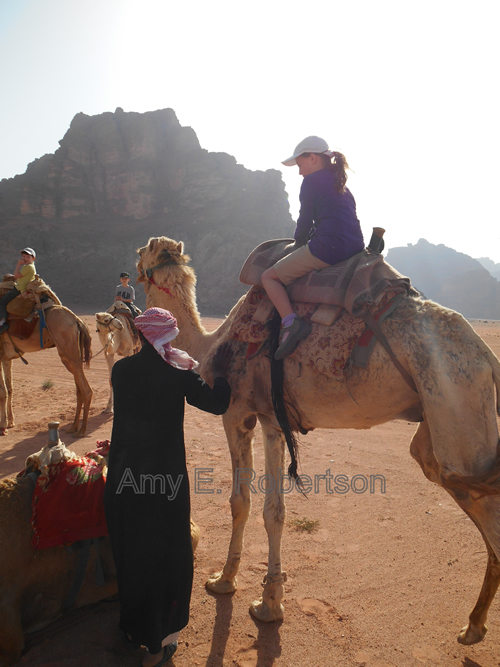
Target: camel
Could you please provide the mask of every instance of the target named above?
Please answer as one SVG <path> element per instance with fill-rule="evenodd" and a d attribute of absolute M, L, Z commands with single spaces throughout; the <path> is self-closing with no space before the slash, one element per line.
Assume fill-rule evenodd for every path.
<path fill-rule="evenodd" d="M 473 521 L 483 536 L 488 554 L 488 563 L 482 589 L 467 626 L 459 633 L 458 642 L 472 644 L 482 640 L 486 632 L 486 617 L 500 581 L 500 461 L 498 454 L 499 439 L 495 409 L 500 413 L 500 361 L 461 315 L 428 300 L 407 295 L 384 322 L 382 328 L 397 358 L 414 381 L 417 391 L 412 389 L 397 369 L 380 343 L 376 342 L 367 368 L 353 368 L 348 377 L 334 378 L 308 364 L 304 353 L 305 341 L 284 360 L 284 379 L 286 400 L 295 430 L 306 432 L 315 428 L 370 428 L 394 419 L 402 419 L 419 423 L 409 449 L 428 479 L 444 488 Z M 286 507 L 278 474 L 285 469 L 285 439 L 274 412 L 271 394 L 271 356 L 264 351 L 246 359 L 247 345 L 233 340 L 234 355 L 228 377 L 233 392 L 230 406 L 223 419 L 232 462 L 233 486 L 230 502 L 232 513 L 232 534 L 224 569 L 207 580 L 207 587 L 218 594 L 236 591 L 245 525 L 250 511 L 251 500 L 249 484 L 235 482 L 238 469 L 253 469 L 252 443 L 257 420 L 262 426 L 265 457 L 265 473 L 275 481 L 265 495 L 264 520 L 269 542 L 268 565 L 262 598 L 252 603 L 249 610 L 257 619 L 268 622 L 282 619 L 284 614 L 282 601 L 286 576 L 281 567 L 281 540 Z M 148 307 L 158 306 L 169 310 L 177 317 L 179 333 L 175 343 L 200 362 L 199 372 L 208 382 L 212 381 L 211 360 L 217 347 L 229 338 L 230 329 L 244 298 L 238 302 L 218 329 L 210 333 L 203 328 L 196 304 L 195 275 L 183 250 L 183 244 L 164 237 L 150 239 L 145 247 L 138 249 L 138 282 L 144 283 Z"/>
<path fill-rule="evenodd" d="M 73 423 L 66 431 L 76 437 L 85 437 L 90 407 L 93 392 L 85 376 L 83 366 L 89 364 L 91 357 L 91 337 L 87 325 L 70 310 L 62 305 L 54 305 L 44 310 L 47 328 L 43 330 L 43 349 L 40 344 L 40 322 L 38 321 L 34 329 L 27 339 L 19 339 L 7 331 L 0 335 L 0 360 L 2 364 L 2 371 L 0 375 L 0 435 L 5 435 L 5 430 L 16 426 L 12 408 L 12 361 L 27 353 L 35 352 L 55 346 L 63 364 L 74 377 L 76 387 L 77 405 Z M 84 414 L 79 428 L 82 409 Z"/>
<path fill-rule="evenodd" d="M 109 372 L 110 392 L 108 404 L 103 412 L 113 414 L 113 393 L 111 383 L 111 373 L 115 360 L 113 355 L 117 354 L 123 357 L 127 357 L 132 355 L 139 351 L 140 345 L 133 335 L 129 324 L 127 315 L 117 312 L 111 314 L 108 312 L 99 312 L 95 314 L 96 320 L 96 330 L 99 336 L 100 342 L 103 348 Z"/>
<path fill-rule="evenodd" d="M 71 552 L 63 546 L 37 550 L 32 547 L 31 502 L 35 484 L 30 476 L 19 478 L 9 478 L 0 482 L 0 581 L 0 667 L 12 664 L 19 660 L 24 644 L 24 634 L 42 629 L 60 616 L 65 611 L 69 592 L 73 582 L 80 549 Z M 99 540 L 99 553 L 104 575 L 104 584 L 96 583 L 96 550 L 91 548 L 84 580 L 72 608 L 76 608 L 91 604 L 117 594 L 116 573 L 109 536 Z M 194 551 L 198 543 L 200 534 L 198 526 L 191 520 L 191 535 Z"/>

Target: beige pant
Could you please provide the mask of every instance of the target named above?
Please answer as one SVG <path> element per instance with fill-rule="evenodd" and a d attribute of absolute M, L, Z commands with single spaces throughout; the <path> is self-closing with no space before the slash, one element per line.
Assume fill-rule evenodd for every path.
<path fill-rule="evenodd" d="M 280 280 L 284 285 L 288 285 L 294 280 L 314 270 L 320 270 L 330 265 L 317 258 L 311 253 L 307 244 L 306 244 L 277 262 L 273 267 Z"/>

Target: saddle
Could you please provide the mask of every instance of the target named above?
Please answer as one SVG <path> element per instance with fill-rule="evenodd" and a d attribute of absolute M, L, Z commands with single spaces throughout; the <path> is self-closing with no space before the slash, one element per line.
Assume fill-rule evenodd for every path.
<path fill-rule="evenodd" d="M 97 449 L 82 456 L 68 450 L 60 440 L 56 446 L 47 445 L 27 459 L 25 469 L 19 473 L 18 478 L 36 472 L 36 484 L 32 499 L 32 511 L 31 524 L 33 529 L 32 546 L 37 550 L 108 535 L 104 511 L 103 497 L 107 471 L 107 456 L 109 452 L 109 441 L 97 441 Z"/>
<path fill-rule="evenodd" d="M 9 323 L 9 331 L 10 335 L 21 339 L 29 338 L 38 323 L 40 310 L 44 310 L 54 305 L 62 305 L 58 297 L 44 281 L 36 274 L 35 279 L 28 284 L 27 289 L 14 299 L 7 306 L 7 319 Z M 14 277 L 10 274 L 6 274 L 0 286 L 2 293 L 12 290 L 15 286 Z"/>
<path fill-rule="evenodd" d="M 311 303 L 334 307 L 332 309 L 326 308 L 322 309 L 325 313 L 331 310 L 337 314 L 339 308 L 344 308 L 352 315 L 359 317 L 376 308 L 385 294 L 390 291 L 396 294 L 418 295 L 419 293 L 411 286 L 410 279 L 404 276 L 386 262 L 381 254 L 368 248 L 344 261 L 320 270 L 313 271 L 295 280 L 286 288 L 291 301 L 297 303 Z M 250 285 L 263 286 L 261 280 L 262 273 L 291 252 L 293 248 L 293 239 L 270 240 L 258 246 L 247 258 L 240 273 L 240 282 Z"/>
<path fill-rule="evenodd" d="M 374 342 L 373 333 L 389 354 L 390 358 L 409 386 L 416 391 L 412 378 L 394 355 L 379 324 L 394 310 L 404 296 L 418 296 L 419 292 L 411 286 L 410 279 L 404 276 L 386 262 L 381 253 L 369 247 L 347 260 L 320 270 L 315 270 L 297 279 L 286 287 L 289 298 L 296 305 L 295 310 L 299 317 L 305 317 L 320 325 L 330 326 L 345 319 L 344 313 L 356 319 L 362 327 L 358 330 L 357 322 L 350 322 L 351 329 L 347 337 L 351 342 L 354 335 L 358 345 L 350 345 L 349 355 L 344 355 L 341 364 L 343 371 L 351 365 L 366 366 Z M 290 239 L 270 240 L 260 245 L 249 255 L 240 273 L 240 282 L 262 288 L 261 275 L 266 270 L 294 250 L 294 241 Z M 249 298 L 258 300 L 254 311 L 244 324 L 255 330 L 255 324 L 262 323 L 272 317 L 273 305 L 267 296 L 254 294 Z M 331 341 L 324 337 L 319 344 L 329 346 Z"/>

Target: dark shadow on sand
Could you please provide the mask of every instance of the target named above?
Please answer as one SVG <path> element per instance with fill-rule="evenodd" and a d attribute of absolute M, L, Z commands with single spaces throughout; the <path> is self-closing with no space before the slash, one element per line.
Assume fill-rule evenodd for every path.
<path fill-rule="evenodd" d="M 223 595 L 214 594 L 207 589 L 207 594 L 215 598 L 216 602 L 216 616 L 213 631 L 211 649 L 206 663 L 206 667 L 222 667 L 224 656 L 229 635 L 231 621 L 233 610 L 233 599 L 234 593 Z"/>

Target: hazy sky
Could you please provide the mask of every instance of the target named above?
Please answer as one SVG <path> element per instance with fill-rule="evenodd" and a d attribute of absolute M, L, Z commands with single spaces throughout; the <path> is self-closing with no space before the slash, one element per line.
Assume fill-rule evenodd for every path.
<path fill-rule="evenodd" d="M 75 113 L 96 114 L 121 108 L 139 112 L 172 107 L 181 124 L 193 127 L 203 148 L 233 154 L 238 162 L 251 169 L 282 169 L 295 220 L 301 181 L 296 169 L 280 165 L 304 136 L 316 133 L 345 154 L 353 170 L 348 183 L 356 199 L 365 236 L 369 238 L 372 226 L 385 226 L 387 248 L 416 242 L 422 237 L 477 257 L 486 256 L 500 263 L 500 218 L 498 204 L 500 137 L 500 98 L 498 86 L 500 56 L 496 2 L 449 0 L 377 0 L 319 0 L 294 4 L 288 0 L 253 0 L 246 3 L 222 0 L 181 2 L 157 0 L 0 0 L 1 127 L 0 179 L 24 172 L 29 161 L 56 150 Z"/>

